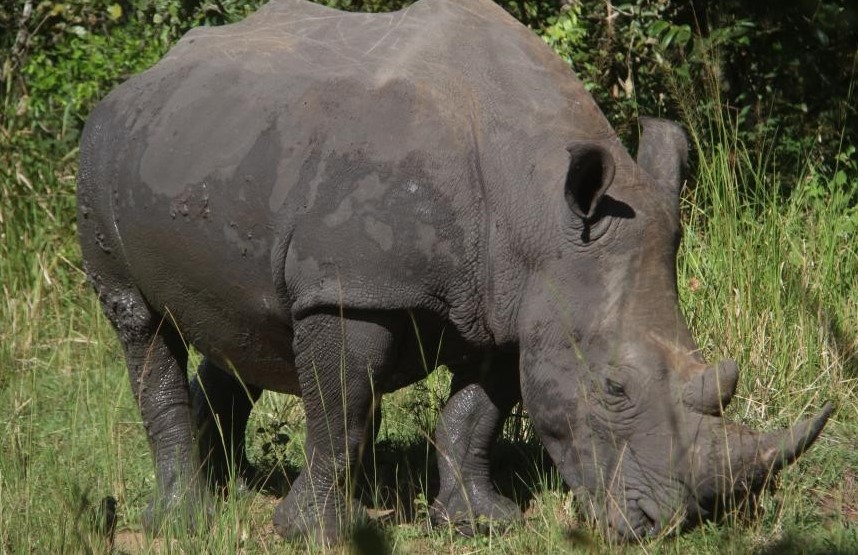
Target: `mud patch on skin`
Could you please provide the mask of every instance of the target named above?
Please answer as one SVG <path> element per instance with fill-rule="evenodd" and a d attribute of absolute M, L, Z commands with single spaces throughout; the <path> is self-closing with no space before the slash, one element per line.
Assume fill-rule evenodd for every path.
<path fill-rule="evenodd" d="M 393 245 L 393 229 L 388 225 L 370 216 L 367 216 L 364 222 L 364 228 L 368 236 L 376 242 L 383 251 L 390 251 Z"/>
<path fill-rule="evenodd" d="M 207 183 L 203 181 L 196 185 L 189 185 L 178 195 L 171 200 L 170 205 L 170 215 L 173 220 L 180 216 L 186 221 L 193 219 L 206 219 L 210 216 L 209 201 L 209 192 Z M 133 208 L 134 202 L 133 196 L 129 196 L 129 207 Z"/>
<path fill-rule="evenodd" d="M 353 215 L 352 201 L 350 197 L 345 197 L 339 204 L 336 210 L 323 218 L 323 221 L 326 226 L 331 228 L 339 226 L 349 220 Z"/>

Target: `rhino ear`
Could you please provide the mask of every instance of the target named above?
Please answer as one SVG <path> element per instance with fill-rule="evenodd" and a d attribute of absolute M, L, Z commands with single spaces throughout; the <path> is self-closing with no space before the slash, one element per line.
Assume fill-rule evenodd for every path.
<path fill-rule="evenodd" d="M 638 165 L 648 173 L 661 185 L 670 189 L 678 196 L 687 173 L 689 142 L 684 129 L 678 124 L 668 120 L 645 117 L 641 117 L 640 122 L 642 129 L 639 145 L 637 159 Z"/>
<path fill-rule="evenodd" d="M 568 206 L 574 214 L 583 219 L 590 219 L 595 215 L 600 201 L 611 184 L 614 178 L 615 166 L 614 160 L 610 152 L 598 145 L 581 143 L 569 147 L 570 162 L 565 185 L 565 196 Z"/>

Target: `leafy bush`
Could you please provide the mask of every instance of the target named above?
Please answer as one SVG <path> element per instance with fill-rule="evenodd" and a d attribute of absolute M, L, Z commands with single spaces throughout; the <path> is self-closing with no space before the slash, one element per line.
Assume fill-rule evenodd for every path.
<path fill-rule="evenodd" d="M 725 51 L 720 68 L 723 98 L 741 111 L 741 124 L 749 143 L 774 140 L 774 147 L 794 165 L 801 162 L 805 154 L 814 154 L 815 162 L 825 164 L 830 171 L 837 163 L 835 159 L 843 144 L 858 144 L 858 106 L 853 91 L 858 65 L 858 5 L 852 0 L 825 0 L 817 2 L 783 2 L 776 0 L 720 0 L 704 2 L 697 0 L 691 4 L 700 20 L 701 34 L 710 36 L 744 21 L 749 27 L 743 42 L 737 45 L 728 37 L 731 48 Z"/>

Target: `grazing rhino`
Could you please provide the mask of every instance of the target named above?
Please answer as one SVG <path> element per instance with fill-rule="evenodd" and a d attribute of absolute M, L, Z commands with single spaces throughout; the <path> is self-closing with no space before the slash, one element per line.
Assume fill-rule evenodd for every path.
<path fill-rule="evenodd" d="M 665 121 L 645 119 L 637 162 L 630 158 L 581 82 L 541 40 L 489 0 L 423 0 L 389 15 L 343 13 L 301 0 L 274 0 L 237 24 L 191 30 L 158 64 L 115 89 L 93 111 L 83 133 L 78 180 L 78 224 L 86 271 L 120 339 L 156 466 L 157 494 L 144 515 L 147 526 L 157 528 L 169 511 L 192 513 L 209 502 L 208 476 L 223 481 L 229 461 L 243 462 L 244 429 L 253 403 L 263 388 L 301 396 L 307 413 L 306 466 L 274 514 L 275 529 L 285 536 L 337 542 L 361 508 L 344 487 L 362 446 L 373 439 L 380 396 L 425 377 L 424 348 L 435 350 L 453 372 L 451 393 L 435 433 L 441 484 L 430 511 L 435 522 L 466 523 L 477 516 L 512 522 L 522 517 L 518 505 L 495 491 L 489 477 L 489 450 L 512 406 L 521 400 L 554 464 L 593 517 L 619 538 L 642 538 L 669 522 L 693 525 L 761 488 L 768 477 L 801 454 L 817 437 L 832 409 L 785 432 L 757 433 L 720 416 L 737 386 L 736 363 L 705 364 L 678 308 L 675 265 L 680 229 L 678 198 L 689 145 L 679 126 Z M 206 355 L 197 375 L 188 385 L 185 340 Z"/>

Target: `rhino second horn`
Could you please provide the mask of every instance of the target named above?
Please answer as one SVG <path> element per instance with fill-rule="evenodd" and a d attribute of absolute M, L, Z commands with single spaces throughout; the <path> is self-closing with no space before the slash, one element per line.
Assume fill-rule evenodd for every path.
<path fill-rule="evenodd" d="M 730 402 L 735 392 L 738 380 L 738 371 L 736 362 L 732 360 L 724 360 L 689 379 L 684 386 L 683 398 L 686 405 L 703 414 L 720 415 L 722 411 Z"/>

